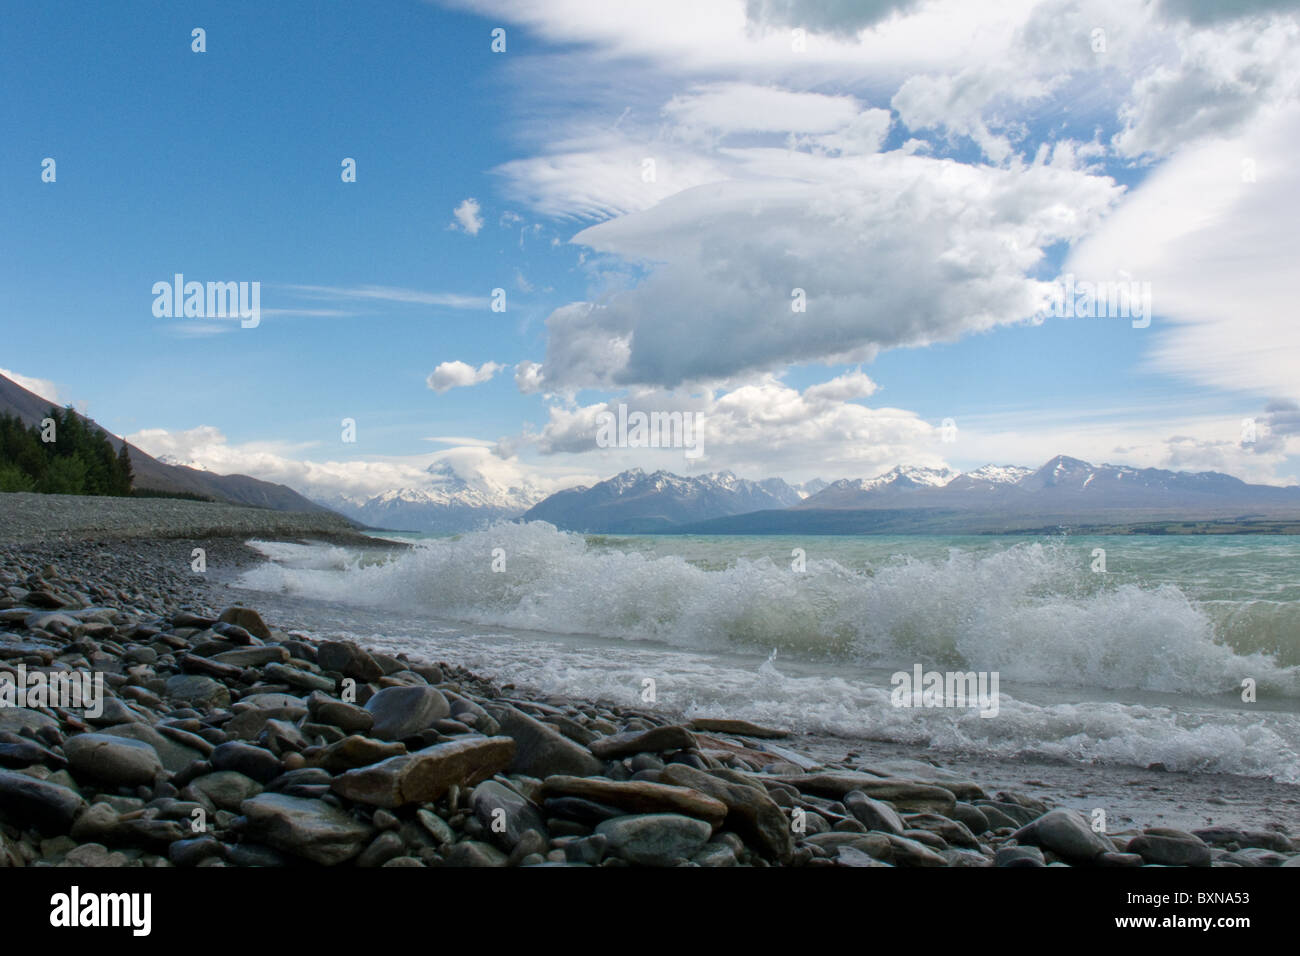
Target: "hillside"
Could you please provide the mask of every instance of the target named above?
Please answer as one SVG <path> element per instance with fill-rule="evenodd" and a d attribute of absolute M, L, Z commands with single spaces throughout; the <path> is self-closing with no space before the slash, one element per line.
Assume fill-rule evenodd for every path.
<path fill-rule="evenodd" d="M 135 489 L 173 494 L 184 493 L 204 496 L 219 502 L 290 512 L 333 513 L 283 485 L 264 481 L 243 475 L 219 475 L 184 466 L 163 463 L 128 443 Z M 0 413 L 9 412 L 29 425 L 39 424 L 53 403 L 26 389 L 4 376 L 0 376 Z M 78 416 L 89 425 L 105 431 L 116 452 L 125 442 L 85 416 Z"/>

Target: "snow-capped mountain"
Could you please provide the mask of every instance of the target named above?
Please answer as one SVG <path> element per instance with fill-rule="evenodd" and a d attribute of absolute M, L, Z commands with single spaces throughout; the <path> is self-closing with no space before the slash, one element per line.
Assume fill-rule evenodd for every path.
<path fill-rule="evenodd" d="M 546 496 L 546 492 L 534 485 L 506 486 L 484 476 L 465 478 L 444 462 L 437 462 L 425 469 L 430 478 L 427 486 L 401 488 L 368 497 L 339 495 L 316 500 L 354 520 L 375 528 L 432 533 L 470 530 L 498 520 L 517 517 Z"/>
<path fill-rule="evenodd" d="M 197 471 L 206 472 L 210 470 L 207 467 L 196 461 L 183 459 L 178 456 L 167 454 L 157 455 L 156 460 L 167 465 L 178 466 L 192 469 Z"/>
<path fill-rule="evenodd" d="M 685 477 L 662 471 L 648 474 L 638 467 L 592 486 L 582 486 L 556 492 L 524 513 L 523 519 L 546 521 L 562 529 L 596 533 L 632 533 L 657 531 L 690 522 L 760 510 L 790 507 L 801 500 L 799 493 L 782 479 L 775 478 L 757 482 L 739 478 L 730 471 Z"/>
<path fill-rule="evenodd" d="M 819 477 L 814 479 L 792 486 L 801 498 L 806 498 L 818 493 L 827 487 L 829 483 Z"/>
<path fill-rule="evenodd" d="M 960 474 L 948 468 L 934 468 L 914 466 L 899 466 L 887 472 L 871 478 L 843 479 L 831 483 L 818 493 L 805 499 L 805 503 L 810 507 L 815 499 L 818 507 L 847 507 L 865 495 L 877 497 L 888 494 L 895 494 L 917 489 L 942 488 Z"/>
<path fill-rule="evenodd" d="M 1009 465 L 987 465 L 963 474 L 941 469 L 900 467 L 875 478 L 835 482 L 822 492 L 804 500 L 799 507 L 810 509 L 925 508 L 965 509 L 998 507 L 1023 511 L 1071 510 L 1081 508 L 1178 508 L 1186 506 L 1234 503 L 1244 506 L 1288 501 L 1295 497 L 1295 490 L 1247 484 L 1232 476 L 1213 472 L 1191 473 L 1108 464 L 1096 465 L 1060 454 L 1036 469 Z"/>

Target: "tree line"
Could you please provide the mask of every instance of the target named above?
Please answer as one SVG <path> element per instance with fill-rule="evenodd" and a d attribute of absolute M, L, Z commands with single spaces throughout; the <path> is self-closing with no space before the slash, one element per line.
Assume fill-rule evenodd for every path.
<path fill-rule="evenodd" d="M 58 494 L 126 496 L 133 494 L 133 474 L 126 442 L 116 452 L 105 432 L 76 413 L 71 406 L 61 410 L 52 406 L 41 424 L 28 426 L 11 413 L 0 414 L 0 492 L 22 491 Z"/>

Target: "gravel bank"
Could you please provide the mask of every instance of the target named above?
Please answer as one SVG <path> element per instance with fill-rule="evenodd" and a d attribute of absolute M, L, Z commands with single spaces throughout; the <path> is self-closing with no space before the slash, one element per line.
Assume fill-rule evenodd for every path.
<path fill-rule="evenodd" d="M 94 497 L 21 493 L 0 493 L 0 543 L 14 544 L 111 538 L 194 539 L 228 537 L 311 537 L 359 543 L 371 541 L 340 516 L 327 513 L 295 513 L 179 499 Z"/>

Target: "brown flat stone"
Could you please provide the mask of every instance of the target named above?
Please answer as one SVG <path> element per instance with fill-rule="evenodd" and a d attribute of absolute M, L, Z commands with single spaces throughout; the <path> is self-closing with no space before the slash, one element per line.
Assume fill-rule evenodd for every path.
<path fill-rule="evenodd" d="M 430 802 L 439 798 L 453 786 L 467 787 L 494 775 L 509 766 L 515 754 L 515 742 L 509 737 L 475 737 L 435 745 L 409 754 L 393 757 L 373 765 L 347 772 L 335 778 L 331 785 L 334 792 L 353 801 L 392 809 L 409 804 Z"/>
<path fill-rule="evenodd" d="M 589 744 L 588 749 L 599 758 L 606 759 L 617 758 L 645 752 L 654 753 L 695 748 L 696 739 L 686 727 L 674 725 L 647 730 L 618 734 L 600 738 Z"/>
<path fill-rule="evenodd" d="M 643 781 L 617 781 L 596 777 L 553 776 L 546 779 L 540 790 L 539 800 L 555 797 L 577 797 L 625 810 L 634 814 L 676 813 L 707 821 L 716 829 L 728 814 L 727 805 L 719 800 L 690 788 Z"/>
<path fill-rule="evenodd" d="M 386 743 L 357 735 L 353 735 L 322 748 L 310 748 L 304 752 L 307 767 L 320 767 L 334 774 L 374 764 L 406 753 L 406 747 L 400 743 Z"/>
<path fill-rule="evenodd" d="M 720 733 L 764 739 L 778 739 L 790 736 L 790 731 L 762 726 L 743 720 L 719 718 L 697 718 L 691 721 L 692 729 L 704 732 Z"/>

